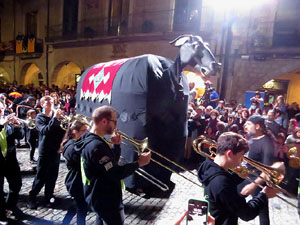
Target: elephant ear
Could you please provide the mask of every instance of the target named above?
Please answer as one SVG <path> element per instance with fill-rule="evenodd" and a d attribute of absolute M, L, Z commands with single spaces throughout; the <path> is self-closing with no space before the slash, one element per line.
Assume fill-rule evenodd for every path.
<path fill-rule="evenodd" d="M 178 37 L 177 38 L 170 42 L 169 43 L 177 47 L 179 47 L 186 43 L 186 42 L 191 40 L 192 38 L 192 36 L 190 35 L 182 35 Z"/>

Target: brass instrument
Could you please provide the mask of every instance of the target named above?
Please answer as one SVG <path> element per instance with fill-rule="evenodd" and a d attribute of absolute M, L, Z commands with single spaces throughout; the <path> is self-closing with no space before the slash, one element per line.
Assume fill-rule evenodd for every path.
<path fill-rule="evenodd" d="M 288 150 L 287 156 L 289 159 L 289 166 L 293 168 L 300 169 L 300 149 L 296 147 L 293 147 Z"/>
<path fill-rule="evenodd" d="M 59 119 L 58 119 L 60 122 L 60 126 L 63 130 L 67 130 L 70 124 L 74 121 L 73 118 L 73 117 L 65 115 L 61 115 Z"/>
<path fill-rule="evenodd" d="M 11 114 L 6 117 L 4 117 L 8 120 L 8 124 L 9 124 L 14 127 L 18 127 L 23 128 L 26 126 L 30 129 L 34 129 L 36 127 L 36 123 L 35 119 L 31 119 L 31 118 L 24 120 L 25 119 L 21 119 L 17 117 L 13 114 Z"/>
<path fill-rule="evenodd" d="M 137 140 L 130 137 L 124 133 L 118 130 L 115 131 L 122 137 L 122 138 L 130 143 L 136 148 L 136 152 L 139 154 L 145 151 L 145 150 L 150 151 L 154 154 L 155 154 L 183 170 L 197 177 L 197 175 L 189 171 L 175 162 L 171 160 L 159 153 L 153 150 L 148 147 L 148 137 L 143 140 Z M 140 168 L 136 171 L 137 174 L 141 176 L 145 179 L 159 188 L 163 191 L 167 191 L 169 188 L 166 184 L 162 182 L 147 172 Z M 92 120 L 88 117 L 84 115 L 80 114 L 76 114 L 76 116 L 72 117 L 72 119 L 66 118 L 65 122 L 70 124 L 72 122 L 76 120 L 81 122 L 90 127 L 92 126 Z M 202 187 L 201 185 L 187 177 L 181 174 L 167 166 L 152 158 L 151 157 L 151 161 L 155 162 L 157 164 L 173 173 L 175 173 L 181 177 L 194 184 L 200 187 Z"/>
<path fill-rule="evenodd" d="M 29 128 L 29 129 L 33 129 L 36 128 L 36 123 L 35 119 L 31 119 L 31 118 L 25 120 L 18 118 L 15 119 L 20 123 L 22 128 L 26 127 L 25 126 Z"/>
<path fill-rule="evenodd" d="M 278 185 L 284 178 L 284 171 L 281 169 L 276 169 L 270 166 L 268 166 L 254 160 L 244 156 L 242 160 L 257 169 L 263 173 L 263 175 L 257 174 L 255 170 L 252 170 L 244 166 L 233 168 L 230 170 L 236 173 L 245 180 L 244 174 L 251 174 L 261 178 L 270 186 L 277 189 L 281 192 L 295 199 L 300 200 L 298 198 L 279 186 Z M 217 148 L 217 142 L 212 140 L 207 139 L 205 136 L 202 135 L 198 137 L 193 141 L 193 149 L 199 154 L 210 159 L 214 160 L 216 153 L 212 150 Z M 201 148 L 202 144 L 209 144 L 209 150 L 210 154 L 203 152 Z M 300 209 L 299 207 L 278 195 L 275 195 L 279 198 L 294 207 Z M 252 178 L 246 177 L 247 180 L 256 184 L 263 189 L 262 185 L 256 183 Z"/>
<path fill-rule="evenodd" d="M 189 171 L 175 162 L 171 160 L 159 153 L 148 147 L 148 138 L 146 137 L 145 139 L 141 140 L 137 140 L 127 136 L 126 134 L 118 130 L 117 133 L 125 140 L 131 143 L 137 150 L 138 155 L 146 150 L 151 151 L 152 154 L 155 154 L 167 161 L 178 167 L 183 170 L 188 172 L 194 176 L 198 176 L 197 175 Z M 185 176 L 181 174 L 160 162 L 152 158 L 151 157 L 151 161 L 155 162 L 157 164 L 173 173 L 175 173 L 183 178 L 196 185 L 200 187 L 202 187 L 202 186 Z M 150 177 L 156 178 L 149 174 Z M 160 189 L 164 191 L 162 188 Z M 147 173 L 146 170 L 145 173 Z M 150 181 L 147 179 L 146 179 L 146 180 Z"/>

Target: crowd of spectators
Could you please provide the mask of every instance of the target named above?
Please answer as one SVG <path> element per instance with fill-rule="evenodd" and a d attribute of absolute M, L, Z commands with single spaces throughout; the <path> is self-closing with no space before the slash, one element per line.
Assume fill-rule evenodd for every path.
<path fill-rule="evenodd" d="M 256 92 L 254 97 L 250 99 L 251 103 L 250 107 L 248 108 L 241 104 L 236 104 L 236 100 L 229 103 L 219 100 L 217 105 L 215 108 L 210 105 L 197 104 L 197 100 L 190 101 L 188 110 L 188 141 L 184 156 L 185 160 L 195 159 L 202 161 L 205 159 L 198 155 L 192 150 L 191 145 L 193 139 L 203 134 L 207 138 L 216 141 L 223 132 L 230 131 L 244 135 L 244 124 L 251 115 L 258 114 L 264 117 L 266 126 L 273 137 L 275 149 L 274 150 L 274 157 L 279 161 L 283 161 L 287 169 L 287 177 L 293 190 L 290 191 L 297 193 L 297 184 L 298 170 L 289 166 L 288 149 L 292 147 L 300 147 L 300 111 L 299 106 L 295 101 L 291 104 L 286 104 L 283 96 L 281 95 L 277 96 L 276 101 L 267 107 L 261 107 L 263 100 L 258 92 Z M 208 151 L 208 146 L 204 145 L 204 151 Z"/>
<path fill-rule="evenodd" d="M 37 113 L 41 111 L 40 100 L 42 96 L 49 95 L 54 98 L 55 107 L 65 111 L 65 114 L 68 115 L 74 113 L 75 106 L 76 104 L 75 99 L 76 87 L 74 86 L 70 87 L 66 86 L 62 89 L 57 86 L 53 85 L 50 87 L 43 85 L 40 87 L 35 87 L 32 85 L 0 85 L 0 101 L 5 102 L 6 106 L 7 106 L 6 111 L 6 115 L 10 113 L 16 113 L 17 116 L 23 119 L 24 115 L 26 117 L 22 111 L 24 107 L 17 107 L 27 105 L 37 110 Z"/>

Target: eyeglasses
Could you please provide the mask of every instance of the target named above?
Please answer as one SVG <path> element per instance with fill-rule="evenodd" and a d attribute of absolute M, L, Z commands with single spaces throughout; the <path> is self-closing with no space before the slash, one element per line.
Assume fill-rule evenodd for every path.
<path fill-rule="evenodd" d="M 112 120 L 110 119 L 108 120 L 114 122 L 114 124 L 117 124 L 117 120 Z"/>

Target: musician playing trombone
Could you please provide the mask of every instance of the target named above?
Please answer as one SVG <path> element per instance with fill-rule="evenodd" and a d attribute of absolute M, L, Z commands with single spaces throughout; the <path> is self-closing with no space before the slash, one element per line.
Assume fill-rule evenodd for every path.
<path fill-rule="evenodd" d="M 269 198 L 275 197 L 277 190 L 267 186 L 256 196 L 248 202 L 240 194 L 237 190 L 237 185 L 244 180 L 235 173 L 231 172 L 231 170 L 241 165 L 244 155 L 248 150 L 248 143 L 241 135 L 231 132 L 224 132 L 218 139 L 218 143 L 216 155 L 213 161 L 211 159 L 207 159 L 201 165 L 198 172 L 199 181 L 205 186 L 205 195 L 207 196 L 210 203 L 210 213 L 215 219 L 215 225 L 231 225 L 238 224 L 238 218 L 247 221 L 254 219 L 258 215 L 260 210 L 267 204 Z M 247 177 L 248 173 L 243 173 L 242 177 Z"/>
<path fill-rule="evenodd" d="M 32 190 L 29 193 L 29 208 L 33 209 L 37 209 L 36 197 L 38 193 L 39 193 L 43 186 L 45 186 L 45 197 L 44 202 L 46 206 L 51 206 L 55 203 L 55 199 L 53 195 L 54 190 L 56 181 L 58 176 L 60 157 L 59 150 L 61 142 L 64 136 L 65 131 L 61 127 L 59 121 L 63 114 L 62 110 L 53 110 L 54 103 L 52 97 L 48 96 L 43 96 L 40 101 L 41 107 L 43 108 L 43 112 L 38 114 L 36 118 L 36 128 L 39 134 L 39 143 L 38 147 L 39 151 L 39 156 L 37 166 L 37 173 L 33 182 Z"/>
<path fill-rule="evenodd" d="M 120 157 L 120 151 L 121 137 L 118 132 L 114 132 L 117 126 L 117 114 L 114 108 L 107 106 L 102 106 L 95 109 L 92 115 L 93 121 L 93 125 L 90 131 L 82 135 L 76 143 L 76 148 L 82 150 L 82 165 L 82 178 L 84 186 L 84 193 L 85 199 L 90 208 L 97 214 L 97 224 L 112 225 L 124 225 L 124 207 L 122 201 L 122 195 L 121 180 L 135 172 L 134 171 L 150 162 L 151 152 L 141 153 L 136 162 L 130 163 L 123 165 L 118 165 L 118 161 Z M 106 135 L 111 135 L 111 143 L 108 143 L 104 137 Z M 114 146 L 110 146 L 112 142 Z"/>

